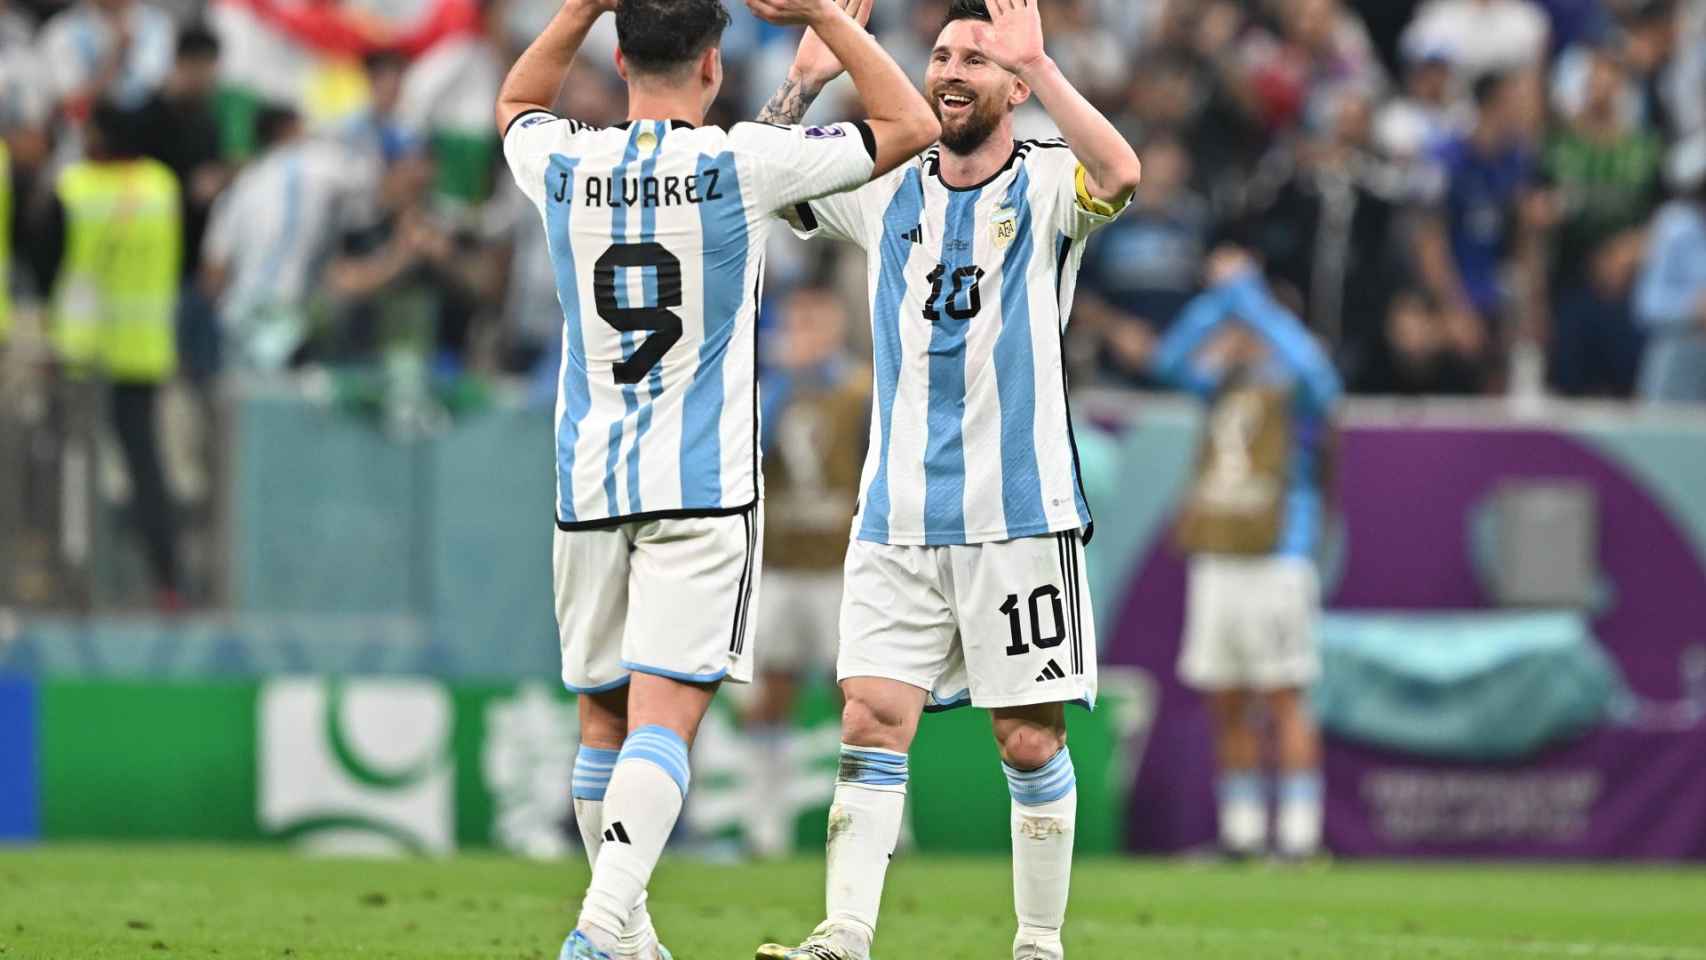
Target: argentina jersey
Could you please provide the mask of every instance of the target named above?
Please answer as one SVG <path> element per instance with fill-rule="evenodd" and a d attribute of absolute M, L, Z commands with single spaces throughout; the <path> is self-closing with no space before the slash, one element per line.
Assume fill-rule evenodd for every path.
<path fill-rule="evenodd" d="M 601 130 L 535 110 L 516 118 L 505 137 L 504 152 L 518 185 L 542 213 L 564 318 L 562 359 L 556 411 L 557 522 L 565 530 L 647 519 L 732 514 L 752 508 L 761 496 L 757 440 L 756 321 L 764 245 L 776 212 L 812 197 L 865 184 L 874 169 L 874 139 L 863 123 L 804 128 L 742 123 L 727 131 L 672 121 L 638 120 Z"/>
<path fill-rule="evenodd" d="M 1097 212 L 1084 190 L 1080 165 L 1064 141 L 1018 142 L 1007 165 L 981 186 L 950 188 L 939 176 L 939 147 L 862 189 L 800 205 L 785 215 L 803 237 L 822 233 L 858 244 L 867 251 L 874 353 L 875 385 L 870 443 L 853 536 L 890 545 L 958 545 L 1001 541 L 1091 527 L 1091 513 L 1080 482 L 1068 404 L 1063 339 L 1087 236 L 1119 213 Z"/>

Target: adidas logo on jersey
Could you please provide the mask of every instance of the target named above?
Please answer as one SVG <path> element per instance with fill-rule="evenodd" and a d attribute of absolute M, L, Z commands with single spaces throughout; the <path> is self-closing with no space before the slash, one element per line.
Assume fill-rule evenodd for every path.
<path fill-rule="evenodd" d="M 606 841 L 611 842 L 620 842 L 626 844 L 632 845 L 629 836 L 619 820 L 605 830 L 603 836 Z"/>
<path fill-rule="evenodd" d="M 1067 676 L 1056 660 L 1050 658 L 1041 674 L 1036 678 L 1036 682 L 1042 683 L 1063 678 Z"/>
<path fill-rule="evenodd" d="M 921 245 L 924 241 L 922 228 L 919 224 L 906 233 L 905 238 L 912 243 Z"/>

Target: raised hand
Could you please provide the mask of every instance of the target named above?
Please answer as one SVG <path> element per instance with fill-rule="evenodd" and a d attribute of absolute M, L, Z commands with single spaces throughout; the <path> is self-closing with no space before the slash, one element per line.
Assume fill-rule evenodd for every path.
<path fill-rule="evenodd" d="M 992 21 L 984 51 L 995 63 L 1012 72 L 1018 73 L 1046 58 L 1041 20 L 1038 7 L 1041 0 L 988 0 L 987 5 Z"/>
<path fill-rule="evenodd" d="M 796 55 L 792 72 L 805 84 L 821 87 L 837 77 L 843 70 L 843 66 L 814 30 L 808 29 L 803 36 Z M 868 23 L 875 0 L 833 0 L 836 4 L 862 26 Z"/>
<path fill-rule="evenodd" d="M 779 25 L 810 25 L 819 21 L 822 17 L 839 9 L 836 0 L 746 0 L 748 7 L 755 14 L 768 22 Z"/>

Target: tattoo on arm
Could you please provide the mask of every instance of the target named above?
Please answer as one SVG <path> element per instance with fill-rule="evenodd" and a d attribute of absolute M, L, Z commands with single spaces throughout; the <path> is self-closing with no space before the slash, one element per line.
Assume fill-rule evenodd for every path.
<path fill-rule="evenodd" d="M 788 125 L 799 123 L 821 91 L 817 89 L 810 89 L 799 81 L 788 78 L 758 114 L 757 120 L 761 122 Z"/>

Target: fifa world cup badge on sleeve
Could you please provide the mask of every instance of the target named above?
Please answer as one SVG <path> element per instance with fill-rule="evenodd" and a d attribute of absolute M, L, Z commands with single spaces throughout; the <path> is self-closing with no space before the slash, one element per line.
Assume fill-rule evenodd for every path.
<path fill-rule="evenodd" d="M 1016 237 L 1017 227 L 1017 211 L 1013 208 L 1004 206 L 996 209 L 991 215 L 991 237 L 993 245 L 998 249 L 1004 249 L 1010 245 Z"/>

